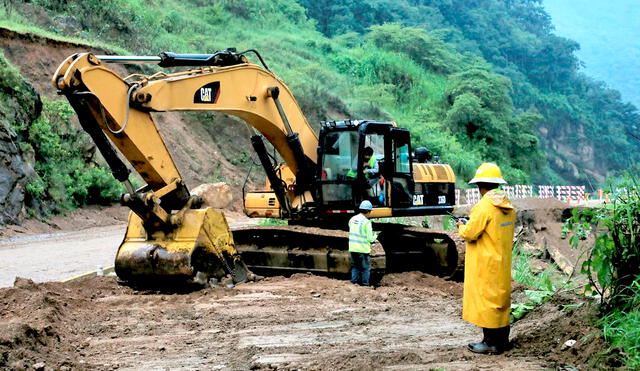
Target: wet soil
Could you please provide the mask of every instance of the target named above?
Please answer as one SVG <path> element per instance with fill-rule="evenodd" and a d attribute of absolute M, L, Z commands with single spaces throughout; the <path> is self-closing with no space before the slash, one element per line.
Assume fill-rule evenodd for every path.
<path fill-rule="evenodd" d="M 582 367 L 588 365 L 589 356 L 605 347 L 598 331 L 586 325 L 587 317 L 577 311 L 569 313 L 557 309 L 558 303 L 543 306 L 515 324 L 512 333 L 514 349 L 501 355 L 489 356 L 474 354 L 465 349 L 467 342 L 479 339 L 480 330 L 460 319 L 462 284 L 415 272 L 386 275 L 377 288 L 356 286 L 344 281 L 302 274 L 289 277 L 271 277 L 258 282 L 241 284 L 233 288 L 211 288 L 188 292 L 164 292 L 137 290 L 118 284 L 115 278 L 97 277 L 78 282 L 33 284 L 30 280 L 18 279 L 12 288 L 0 289 L 0 368 L 17 369 L 37 368 L 46 369 L 235 369 L 404 369 L 419 370 L 443 368 L 448 370 L 513 369 L 530 370 L 567 365 Z M 566 339 L 582 336 L 574 349 L 560 350 Z M 569 297 L 566 302 L 574 303 L 579 298 Z"/>
<path fill-rule="evenodd" d="M 569 236 L 564 237 L 562 231 L 566 220 L 571 216 L 571 212 L 576 206 L 554 199 L 525 198 L 511 200 L 517 210 L 516 231 L 516 239 L 525 249 L 537 256 L 555 262 L 565 274 L 571 275 L 575 267 L 580 267 L 585 257 L 584 250 L 572 247 L 569 242 Z M 468 217 L 472 206 L 463 206 L 456 209 L 456 215 Z"/>

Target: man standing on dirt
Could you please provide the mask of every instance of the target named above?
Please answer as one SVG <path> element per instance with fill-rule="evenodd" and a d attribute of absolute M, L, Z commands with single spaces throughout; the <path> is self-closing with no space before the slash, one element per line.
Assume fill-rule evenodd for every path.
<path fill-rule="evenodd" d="M 500 184 L 505 184 L 498 166 L 491 163 L 483 163 L 477 170 L 474 178 L 468 183 L 477 185 L 482 196 L 481 200 L 471 209 L 469 221 L 458 220 L 457 224 L 460 236 L 467 241 L 466 247 L 463 304 L 463 319 L 483 328 L 484 337 L 482 341 L 469 343 L 468 348 L 473 352 L 485 354 L 499 354 L 509 346 L 509 319 L 511 299 L 511 265 L 515 218 L 515 209 L 504 192 L 498 188 Z"/>
<path fill-rule="evenodd" d="M 370 263 L 371 243 L 375 241 L 375 235 L 373 234 L 372 223 L 368 218 L 373 208 L 371 201 L 366 200 L 361 202 L 359 209 L 359 214 L 352 217 L 349 221 L 349 248 L 351 264 L 351 282 L 355 284 L 360 284 L 364 286 L 369 286 L 370 268 Z"/>

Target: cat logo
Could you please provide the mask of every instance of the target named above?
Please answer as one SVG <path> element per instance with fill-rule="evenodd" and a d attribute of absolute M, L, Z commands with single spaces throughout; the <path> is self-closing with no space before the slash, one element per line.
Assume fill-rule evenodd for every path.
<path fill-rule="evenodd" d="M 215 104 L 219 98 L 220 92 L 220 81 L 214 81 L 216 82 L 209 83 L 199 88 L 195 93 L 193 102 L 200 104 Z"/>
<path fill-rule="evenodd" d="M 424 195 L 420 194 L 421 195 L 413 195 L 413 205 L 416 206 L 422 206 L 424 203 Z"/>
<path fill-rule="evenodd" d="M 200 88 L 200 98 L 202 102 L 211 102 L 212 100 L 212 89 L 210 88 Z"/>

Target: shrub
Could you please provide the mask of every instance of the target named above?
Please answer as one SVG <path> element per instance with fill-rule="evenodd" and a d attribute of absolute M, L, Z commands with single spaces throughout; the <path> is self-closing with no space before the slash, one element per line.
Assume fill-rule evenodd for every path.
<path fill-rule="evenodd" d="M 86 158 L 83 150 L 89 143 L 88 137 L 71 123 L 70 118 L 75 113 L 65 101 L 52 101 L 44 98 L 42 115 L 19 133 L 23 138 L 21 145 L 23 152 L 33 152 L 35 160 L 34 168 L 35 174 L 26 185 L 26 201 L 33 206 L 38 206 L 45 213 L 58 210 L 71 209 L 84 204 L 91 203 L 107 204 L 118 200 L 122 188 L 107 169 L 96 164 L 91 158 Z"/>
<path fill-rule="evenodd" d="M 640 179 L 636 168 L 635 172 L 626 172 L 621 181 L 615 185 L 619 191 L 611 204 L 602 208 L 574 211 L 574 215 L 566 222 L 566 230 L 574 232 L 569 241 L 577 248 L 589 234 L 595 233 L 595 241 L 593 246 L 585 246 L 587 257 L 582 267 L 582 271 L 590 281 L 588 288 L 598 293 L 601 299 L 601 308 L 603 316 L 601 322 L 605 336 L 612 344 L 622 348 L 627 357 L 627 366 L 631 369 L 640 369 L 640 203 Z"/>

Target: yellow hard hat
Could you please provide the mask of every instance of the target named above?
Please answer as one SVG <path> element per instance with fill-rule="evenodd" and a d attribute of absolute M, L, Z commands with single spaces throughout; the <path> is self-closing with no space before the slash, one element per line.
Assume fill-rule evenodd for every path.
<path fill-rule="evenodd" d="M 482 163 L 476 171 L 475 176 L 468 184 L 482 183 L 505 184 L 507 183 L 502 177 L 500 168 L 496 164 L 492 163 Z"/>

